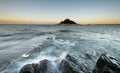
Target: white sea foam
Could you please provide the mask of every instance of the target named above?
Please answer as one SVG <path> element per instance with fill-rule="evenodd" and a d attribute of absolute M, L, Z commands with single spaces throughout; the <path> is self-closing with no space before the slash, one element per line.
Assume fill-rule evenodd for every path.
<path fill-rule="evenodd" d="M 29 54 L 23 54 L 22 57 L 29 57 Z"/>
<path fill-rule="evenodd" d="M 53 67 L 54 70 L 57 70 L 56 73 L 58 73 L 60 72 L 58 68 L 58 66 L 61 60 L 65 58 L 68 53 L 71 54 L 79 56 L 81 61 L 86 62 L 87 62 L 87 65 L 91 67 L 92 70 L 97 59 L 98 57 L 99 59 L 100 54 L 103 53 L 108 50 L 119 56 L 120 54 L 119 55 L 120 49 L 119 51 L 120 45 L 119 47 L 120 41 L 120 29 L 118 28 L 119 26 L 117 28 L 113 26 L 100 26 L 99 28 L 95 26 L 70 26 L 54 26 L 49 28 L 49 26 L 33 26 L 33 25 L 29 27 L 29 26 L 20 25 L 20 26 L 15 25 L 11 25 L 10 28 L 8 26 L 4 25 L 5 26 L 4 28 L 0 27 L 0 30 L 4 29 L 3 30 L 4 32 L 2 33 L 9 33 L 7 32 L 14 33 L 19 33 L 17 34 L 15 34 L 8 37 L 9 36 L 0 37 L 0 45 L 2 49 L 2 47 L 6 47 L 9 45 L 8 49 L 4 49 L 0 50 L 0 61 L 4 59 L 6 55 L 8 56 L 7 60 L 9 61 L 10 59 L 10 63 L 5 62 L 6 65 L 7 63 L 7 67 L 0 69 L 0 73 L 18 73 L 21 68 L 25 65 L 28 64 L 37 63 L 42 60 L 46 59 L 52 62 L 50 66 Z M 45 44 L 44 44 L 42 48 L 40 49 L 44 49 L 41 52 L 34 57 L 31 57 L 33 50 L 40 45 L 44 43 L 41 43 L 47 40 L 51 40 L 51 41 L 49 46 Z M 71 29 L 76 31 L 72 32 L 67 32 L 61 33 L 63 32 L 57 32 L 58 29 Z M 91 59 L 87 60 L 84 59 L 84 54 L 87 53 L 93 57 L 94 59 L 92 60 Z M 13 62 L 13 60 L 11 61 L 12 58 L 20 53 L 20 57 L 16 56 Z M 45 32 L 45 35 L 39 36 L 35 34 L 43 33 Z M 19 31 L 18 29 L 25 29 L 27 28 L 28 30 Z M 48 35 L 49 32 L 53 33 L 51 34 L 53 35 Z M 11 29 L 14 29 L 12 32 Z M 47 38 L 51 38 L 52 39 L 47 39 Z M 115 31 L 113 34 L 113 30 Z M 2 32 L 1 30 L 0 34 Z M 20 33 L 22 33 L 22 34 L 18 34 Z M 80 56 L 81 54 L 83 56 Z M 105 28 L 108 27 L 110 28 Z M 14 39 L 15 41 L 12 40 Z M 10 55 L 13 54 L 12 56 Z M 92 29 L 90 28 L 92 27 Z M 15 36 L 17 35 L 17 37 Z M 3 65 L 2 63 L 1 65 Z M 102 30 L 103 29 L 105 30 Z M 3 41 L 4 40 L 6 41 Z M 18 42 L 19 41 L 21 42 Z M 45 48 L 44 46 L 45 45 Z"/>
<path fill-rule="evenodd" d="M 69 52 L 63 52 L 60 57 L 61 60 L 65 59 L 65 58 L 68 53 Z"/>
<path fill-rule="evenodd" d="M 64 45 L 69 46 L 75 46 L 75 43 L 77 42 L 70 42 L 69 40 L 57 39 L 56 40 L 56 36 L 53 36 L 53 40 L 52 38 L 54 44 Z"/>

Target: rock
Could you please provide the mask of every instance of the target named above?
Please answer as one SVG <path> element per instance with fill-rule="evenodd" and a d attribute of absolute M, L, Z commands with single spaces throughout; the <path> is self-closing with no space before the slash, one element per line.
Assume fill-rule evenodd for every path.
<path fill-rule="evenodd" d="M 78 59 L 77 58 L 77 57 L 69 55 L 67 55 L 60 63 L 59 68 L 57 66 L 56 68 L 54 64 L 52 64 L 52 61 L 46 60 L 46 59 L 39 62 L 40 63 L 34 64 L 28 64 L 22 67 L 22 68 L 19 73 L 60 73 L 61 70 L 61 72 L 62 73 L 91 73 L 92 71 L 91 72 L 90 67 L 86 66 L 86 65 L 85 61 L 84 63 Z M 107 54 L 102 54 L 98 60 L 96 64 L 96 66 L 94 70 L 93 69 L 93 73 L 120 73 L 120 64 L 118 60 L 114 57 L 109 54 L 105 53 Z M 60 69 L 60 70 L 56 70 L 59 69 Z"/>
<path fill-rule="evenodd" d="M 49 62 L 48 60 L 43 60 L 39 62 L 40 64 L 40 71 L 43 73 L 47 73 L 44 71 L 47 71 Z"/>
<path fill-rule="evenodd" d="M 71 30 L 57 30 L 60 32 L 74 32 Z"/>
<path fill-rule="evenodd" d="M 54 73 L 52 69 L 51 62 L 51 61 L 44 59 L 46 60 L 43 60 L 39 62 L 40 64 L 40 70 L 39 68 L 40 72 L 41 73 Z"/>
<path fill-rule="evenodd" d="M 36 64 L 28 64 L 22 67 L 22 68 L 19 73 L 90 73 L 93 71 L 87 66 L 86 65 L 85 61 L 84 63 L 78 59 L 77 58 L 77 57 L 69 55 L 66 55 L 65 59 L 64 59 L 61 61 L 51 61 L 44 59 L 46 60 L 43 60 Z"/>
<path fill-rule="evenodd" d="M 67 18 L 68 19 L 64 19 L 66 20 L 60 22 L 59 24 L 77 24 L 77 23 Z"/>
<path fill-rule="evenodd" d="M 20 71 L 20 73 L 40 73 L 39 69 L 40 69 L 39 65 L 37 64 L 28 64 L 24 66 Z"/>
<path fill-rule="evenodd" d="M 62 71 L 62 73 L 91 73 L 87 70 L 89 70 L 84 64 L 79 62 L 80 61 L 76 59 L 76 58 L 69 55 L 68 54 L 64 60 L 63 59 L 60 65 L 60 67 Z"/>
<path fill-rule="evenodd" d="M 50 65 L 50 61 L 49 61 L 45 59 L 45 60 L 40 61 L 38 64 L 28 64 L 24 66 L 23 67 L 20 71 L 20 73 L 53 73 L 53 69 L 52 71 L 48 66 Z"/>
<path fill-rule="evenodd" d="M 94 73 L 120 73 L 120 64 L 118 60 L 114 57 L 107 53 L 106 54 L 102 54 L 98 60 L 96 64 L 96 66 L 93 72 Z"/>

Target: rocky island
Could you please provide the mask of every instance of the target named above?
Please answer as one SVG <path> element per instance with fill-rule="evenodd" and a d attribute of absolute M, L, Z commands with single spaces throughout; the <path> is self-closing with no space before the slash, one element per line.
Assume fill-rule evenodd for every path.
<path fill-rule="evenodd" d="M 67 18 L 68 19 L 64 19 L 66 20 L 60 22 L 58 25 L 77 25 L 77 23 Z"/>

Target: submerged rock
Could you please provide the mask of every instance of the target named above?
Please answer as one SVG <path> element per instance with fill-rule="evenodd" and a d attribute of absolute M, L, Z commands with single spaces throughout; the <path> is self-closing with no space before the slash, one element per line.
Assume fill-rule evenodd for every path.
<path fill-rule="evenodd" d="M 60 32 L 74 32 L 71 30 L 57 30 Z"/>
<path fill-rule="evenodd" d="M 120 73 L 120 64 L 118 60 L 114 57 L 107 53 L 106 54 L 102 54 L 98 60 L 96 64 L 96 66 L 93 72 L 94 73 Z"/>

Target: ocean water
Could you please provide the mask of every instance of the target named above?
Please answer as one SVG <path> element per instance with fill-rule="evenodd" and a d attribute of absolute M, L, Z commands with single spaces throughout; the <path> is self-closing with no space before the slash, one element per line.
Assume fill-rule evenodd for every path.
<path fill-rule="evenodd" d="M 60 61 L 65 58 L 66 55 L 68 54 L 77 56 L 80 60 L 82 62 L 88 66 L 92 69 L 95 67 L 95 63 L 102 53 L 109 53 L 113 55 L 117 58 L 120 59 L 120 25 L 97 25 L 77 26 L 72 26 L 54 25 L 0 25 L 0 73 L 19 73 L 19 71 L 24 65 L 33 63 L 37 63 L 42 60 L 45 59 L 52 61 L 52 63 L 51 65 L 53 69 L 53 73 L 60 73 L 58 66 L 59 63 L 55 63 L 56 59 Z M 90 57 L 87 56 L 89 55 Z"/>

